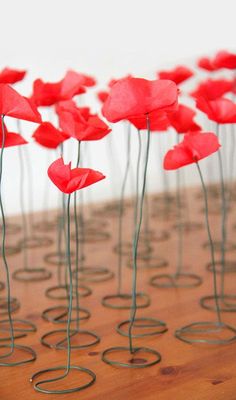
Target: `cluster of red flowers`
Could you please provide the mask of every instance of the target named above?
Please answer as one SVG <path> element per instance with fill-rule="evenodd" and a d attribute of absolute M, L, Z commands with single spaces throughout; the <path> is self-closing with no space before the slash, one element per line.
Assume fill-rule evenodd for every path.
<path fill-rule="evenodd" d="M 217 136 L 211 132 L 203 132 L 201 127 L 195 120 L 197 110 L 201 111 L 211 120 L 219 124 L 236 123 L 236 105 L 230 96 L 236 94 L 236 83 L 234 75 L 231 79 L 219 78 L 208 78 L 198 84 L 196 88 L 189 93 L 190 98 L 195 99 L 196 111 L 178 100 L 181 95 L 181 85 L 194 75 L 194 71 L 184 66 L 178 66 L 171 70 L 159 71 L 155 80 L 136 78 L 130 75 L 118 80 L 112 79 L 108 84 L 107 89 L 98 92 L 97 96 L 102 104 L 102 115 L 108 122 L 115 123 L 123 120 L 128 121 L 139 130 L 148 129 L 152 131 L 167 131 L 171 128 L 175 130 L 177 134 L 183 134 L 183 140 L 165 155 L 164 169 L 175 169 L 198 161 L 217 151 L 220 147 Z M 96 82 L 93 77 L 70 70 L 65 75 L 60 81 L 52 83 L 38 79 L 34 81 L 32 94 L 30 98 L 23 97 L 10 86 L 23 79 L 27 71 L 19 71 L 6 68 L 0 72 L 0 113 L 3 118 L 7 116 L 34 122 L 39 124 L 32 136 L 37 143 L 48 148 L 56 148 L 66 140 L 73 138 L 78 141 L 91 141 L 100 140 L 112 130 L 102 117 L 97 114 L 92 113 L 89 107 L 79 107 L 75 100 L 76 96 L 83 94 L 91 87 L 95 86 Z M 71 169 L 71 164 L 65 165 L 61 157 L 49 167 L 48 174 L 50 178 L 61 191 L 69 193 L 92 184 L 104 178 L 101 173 L 85 168 L 79 168 Z M 236 71 L 236 55 L 227 51 L 221 51 L 211 58 L 204 57 L 198 60 L 197 66 L 212 74 L 223 69 Z M 1 145 L 8 146 L 18 145 L 27 143 L 23 137 L 15 133 L 8 132 L 7 128 L 3 122 L 0 131 Z M 58 119 L 58 126 L 54 126 L 50 121 L 42 121 L 38 107 L 53 107 Z"/>

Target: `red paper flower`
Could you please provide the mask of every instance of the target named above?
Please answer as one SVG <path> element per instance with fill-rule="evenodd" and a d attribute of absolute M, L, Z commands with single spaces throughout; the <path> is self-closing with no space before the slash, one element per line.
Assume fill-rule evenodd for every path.
<path fill-rule="evenodd" d="M 26 71 L 24 70 L 17 70 L 8 68 L 4 68 L 0 73 L 0 83 L 9 84 L 13 84 L 19 81 L 23 80 L 24 76 L 25 78 Z"/>
<path fill-rule="evenodd" d="M 78 108 L 74 102 L 69 101 L 67 102 L 59 103 L 59 104 L 56 110 L 59 117 L 59 124 L 62 130 L 70 136 L 80 141 L 86 141 L 97 140 L 101 139 L 108 134 L 111 130 L 105 122 L 100 119 L 97 115 L 91 115 L 88 108 Z"/>
<path fill-rule="evenodd" d="M 9 133 L 5 124 L 4 125 L 4 133 L 5 139 L 4 144 L 4 148 L 7 147 L 11 147 L 26 144 L 28 143 L 21 135 L 16 133 L 10 132 Z M 0 148 L 2 148 L 3 140 L 2 124 L 0 124 Z"/>
<path fill-rule="evenodd" d="M 189 164 L 195 163 L 217 151 L 220 147 L 217 136 L 213 133 L 195 132 L 184 135 L 183 141 L 167 152 L 164 159 L 164 170 L 174 170 Z"/>
<path fill-rule="evenodd" d="M 223 79 L 218 79 L 214 80 L 212 79 L 208 79 L 205 81 L 200 83 L 196 89 L 192 92 L 191 91 L 191 96 L 196 98 L 201 97 L 203 97 L 208 100 L 214 100 L 233 90 L 234 86 L 234 82 L 232 81 L 227 80 Z"/>
<path fill-rule="evenodd" d="M 82 94 L 86 92 L 85 85 L 86 87 L 85 83 L 87 83 L 86 78 L 80 74 L 79 74 L 74 71 L 69 70 L 66 74 L 62 81 L 60 95 L 60 101 L 70 99 L 74 97 L 76 95 Z"/>
<path fill-rule="evenodd" d="M 236 69 L 236 54 L 228 52 L 229 51 L 219 51 L 216 55 L 213 61 L 214 64 L 217 69 L 223 68 L 230 69 Z"/>
<path fill-rule="evenodd" d="M 79 86 L 91 87 L 96 85 L 96 80 L 91 76 L 80 73 L 77 72 L 72 70 L 68 70 L 65 78 L 68 77 L 75 83 L 81 85 Z"/>
<path fill-rule="evenodd" d="M 161 79 L 168 79 L 173 81 L 178 85 L 185 81 L 194 75 L 193 71 L 188 68 L 184 66 L 177 66 L 177 67 L 173 69 L 168 71 L 166 70 L 160 71 L 157 73 L 157 77 L 158 77 Z"/>
<path fill-rule="evenodd" d="M 56 112 L 58 115 L 62 112 L 71 112 L 71 113 L 79 111 L 81 116 L 85 119 L 87 119 L 92 115 L 90 111 L 90 107 L 85 106 L 83 107 L 78 107 L 74 100 L 67 100 L 65 101 L 64 101 L 57 103 L 55 108 Z"/>
<path fill-rule="evenodd" d="M 156 111 L 158 112 L 153 111 L 155 112 L 150 113 L 149 116 L 150 131 L 155 132 L 162 132 L 166 131 L 170 127 L 170 123 L 167 117 L 165 112 Z M 147 120 L 146 116 L 140 116 L 142 117 L 130 118 L 128 121 L 138 129 L 141 130 L 146 130 L 147 128 Z"/>
<path fill-rule="evenodd" d="M 68 71 L 64 78 L 61 81 L 53 83 L 46 83 L 39 79 L 35 80 L 33 86 L 33 93 L 32 98 L 37 106 L 50 106 L 55 104 L 59 102 L 59 101 L 68 100 L 72 98 L 76 95 L 84 93 L 86 90 L 81 84 L 81 80 L 76 77 L 74 71 Z"/>
<path fill-rule="evenodd" d="M 98 92 L 97 93 L 97 97 L 101 103 L 104 103 L 107 99 L 109 95 L 109 92 L 107 91 L 100 91 Z"/>
<path fill-rule="evenodd" d="M 48 171 L 48 175 L 52 182 L 64 193 L 70 194 L 76 191 L 91 185 L 105 178 L 103 174 L 97 171 L 91 169 L 85 168 L 77 168 L 71 169 L 71 163 L 65 165 L 63 160 L 64 159 L 60 158 L 55 161 L 49 166 Z"/>
<path fill-rule="evenodd" d="M 133 75 L 129 74 L 125 76 L 124 77 L 116 79 L 114 78 L 110 79 L 110 81 L 108 83 L 108 87 L 110 88 L 115 84 L 120 81 L 127 78 L 132 78 L 132 76 Z"/>
<path fill-rule="evenodd" d="M 168 118 L 171 125 L 179 134 L 188 132 L 189 131 L 200 131 L 201 127 L 194 121 L 194 118 L 196 114 L 196 112 L 190 108 L 182 104 L 179 104 L 178 109 L 178 110 L 168 115 Z"/>
<path fill-rule="evenodd" d="M 19 119 L 24 120 L 40 123 L 41 121 L 41 117 L 37 109 L 33 103 L 27 98 L 22 96 L 10 86 L 6 84 L 0 84 L 0 115 L 7 116 Z"/>
<path fill-rule="evenodd" d="M 214 64 L 212 59 L 211 59 L 208 57 L 203 57 L 199 59 L 197 63 L 198 67 L 199 67 L 210 72 L 212 72 L 216 70 L 217 69 Z"/>
<path fill-rule="evenodd" d="M 60 130 L 55 128 L 50 122 L 42 122 L 44 123 L 40 124 L 33 134 L 32 136 L 35 140 L 36 142 L 45 147 L 53 149 L 57 148 L 61 143 L 65 141 L 69 137 L 65 133 Z"/>
<path fill-rule="evenodd" d="M 151 81 L 140 78 L 126 78 L 119 81 L 111 87 L 111 90 L 107 99 L 102 108 L 102 112 L 106 119 L 111 122 L 117 122 L 121 120 L 144 116 L 144 115 L 149 114 L 154 111 L 171 111 L 176 108 L 177 104 L 178 90 L 174 82 L 167 80 L 157 80 Z"/>
<path fill-rule="evenodd" d="M 236 123 L 236 104 L 231 101 L 231 100 L 224 98 L 219 98 L 215 100 L 210 101 L 205 99 L 202 97 L 196 100 L 196 107 L 207 115 L 209 119 L 214 121 L 217 123 L 221 124 L 232 123 Z"/>

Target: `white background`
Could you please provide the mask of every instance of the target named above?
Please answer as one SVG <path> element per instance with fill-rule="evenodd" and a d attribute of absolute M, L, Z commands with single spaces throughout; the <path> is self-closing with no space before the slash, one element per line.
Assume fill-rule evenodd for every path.
<path fill-rule="evenodd" d="M 30 95 L 32 81 L 38 77 L 51 81 L 59 80 L 68 68 L 95 75 L 101 88 L 112 77 L 120 77 L 128 73 L 154 79 L 156 69 L 163 67 L 171 67 L 180 62 L 192 64 L 198 56 L 206 54 L 213 54 L 216 50 L 224 48 L 235 49 L 235 28 L 236 0 L 197 0 L 64 0 L 0 0 L 0 68 L 7 66 L 28 69 L 27 79 L 15 87 L 24 95 Z M 107 180 L 98 184 L 96 188 L 87 191 L 88 200 L 96 200 L 118 195 L 124 162 L 124 129 L 122 125 L 115 128 L 113 135 L 113 162 L 107 158 L 108 140 L 101 143 L 93 143 L 84 149 L 84 166 L 97 168 L 107 175 Z M 19 213 L 19 163 L 17 149 L 7 149 L 5 153 L 4 166 L 4 194 L 6 213 Z M 31 157 L 32 173 L 34 177 L 34 209 L 43 208 L 43 194 L 45 186 L 47 163 L 56 158 L 55 151 L 48 156 L 43 149 L 31 144 L 29 150 Z M 163 149 L 163 139 L 168 147 L 172 145 L 173 139 L 170 134 L 170 139 L 154 137 L 149 176 L 151 190 L 162 190 L 162 174 L 160 170 L 160 157 L 158 146 Z M 49 203 L 52 208 L 57 202 L 56 190 L 50 185 Z M 90 104 L 96 109 L 95 96 L 91 94 L 80 100 L 82 104 Z M 23 123 L 23 133 L 28 139 L 35 126 Z M 67 151 L 67 159 L 75 157 L 71 147 Z M 195 174 L 188 174 L 188 181 L 196 180 Z M 135 159 L 135 144 L 132 151 L 132 158 Z M 9 126 L 15 129 L 15 122 L 11 121 Z"/>

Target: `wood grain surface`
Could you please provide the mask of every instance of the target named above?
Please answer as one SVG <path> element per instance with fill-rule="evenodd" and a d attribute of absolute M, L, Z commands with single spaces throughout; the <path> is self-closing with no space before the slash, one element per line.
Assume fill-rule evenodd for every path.
<path fill-rule="evenodd" d="M 21 309 L 13 316 L 30 320 L 37 325 L 37 332 L 17 341 L 17 343 L 31 346 L 37 353 L 37 361 L 26 365 L 15 367 L 0 367 L 0 400 L 34 400 L 46 398 L 50 399 L 113 400 L 214 400 L 236 400 L 236 343 L 215 346 L 185 344 L 174 337 L 174 330 L 194 321 L 214 321 L 215 317 L 213 312 L 204 310 L 199 306 L 199 298 L 204 295 L 211 294 L 213 288 L 212 274 L 206 270 L 206 265 L 209 260 L 209 251 L 201 246 L 207 239 L 205 224 L 202 229 L 184 234 L 184 259 L 185 271 L 197 273 L 203 278 L 203 285 L 189 289 L 157 289 L 149 285 L 149 278 L 157 273 L 174 272 L 176 265 L 176 231 L 173 227 L 176 221 L 174 215 L 167 220 L 160 208 L 153 214 L 153 196 L 150 200 L 150 227 L 158 233 L 165 229 L 170 234 L 170 238 L 162 242 L 151 242 L 154 257 L 163 257 L 168 263 L 168 267 L 154 270 L 140 269 L 138 275 L 138 288 L 151 295 L 151 307 L 138 310 L 137 317 L 153 317 L 165 321 L 169 331 L 159 336 L 152 336 L 134 340 L 135 345 L 153 348 L 161 353 L 162 361 L 158 364 L 149 368 L 140 369 L 114 368 L 100 361 L 102 351 L 113 346 L 128 346 L 128 340 L 117 333 L 115 329 L 117 323 L 129 317 L 129 310 L 111 310 L 100 305 L 103 295 L 115 293 L 117 283 L 115 278 L 106 282 L 89 284 L 93 291 L 93 295 L 81 299 L 81 306 L 88 308 L 93 316 L 87 321 L 81 322 L 81 328 L 95 331 L 101 338 L 101 342 L 96 346 L 82 350 L 72 350 L 72 364 L 88 368 L 96 373 L 97 379 L 93 386 L 83 391 L 67 395 L 46 395 L 35 392 L 30 381 L 31 374 L 42 369 L 66 364 L 66 351 L 48 349 L 40 344 L 40 337 L 49 330 L 63 327 L 63 325 L 54 325 L 41 319 L 42 311 L 48 307 L 66 302 L 47 299 L 44 289 L 57 283 L 55 266 L 46 265 L 42 259 L 45 254 L 56 249 L 56 232 L 44 234 L 33 232 L 40 236 L 50 236 L 55 242 L 49 247 L 30 250 L 30 267 L 44 266 L 54 274 L 49 281 L 27 283 L 11 281 L 12 296 L 17 297 L 21 304 Z M 111 238 L 103 242 L 96 242 L 85 245 L 86 257 L 86 266 L 98 265 L 106 267 L 115 272 L 117 267 L 117 254 L 112 250 L 117 241 L 117 217 L 103 217 L 108 224 L 106 231 L 110 232 Z M 193 221 L 204 223 L 203 200 L 197 196 L 199 189 L 188 191 L 189 216 L 185 208 L 185 215 Z M 72 371 L 67 380 L 52 386 L 59 388 L 73 386 L 85 381 L 84 376 Z M 130 241 L 133 224 L 132 206 L 125 209 L 124 228 L 126 241 Z M 12 272 L 23 266 L 23 255 L 8 256 L 9 265 Z M 212 213 L 211 222 L 214 239 L 220 239 L 220 216 Z M 131 270 L 126 266 L 128 257 L 124 257 L 124 285 L 127 292 L 131 291 Z M 236 294 L 235 273 L 226 275 L 227 293 Z M 233 228 L 235 219 L 234 202 L 228 218 L 230 240 L 235 240 L 235 232 Z M 236 313 L 224 313 L 222 320 L 236 326 Z M 21 238 L 20 234 L 7 236 L 7 244 L 14 244 Z M 227 259 L 235 261 L 236 251 L 226 252 Z M 35 214 L 34 219 L 38 222 L 43 216 L 39 214 Z M 18 222 L 19 217 L 7 220 Z M 4 275 L 1 271 L 0 280 L 5 280 Z M 94 221 L 102 217 L 93 216 Z M 3 297 L 5 292 L 1 291 L 0 296 Z M 92 215 L 91 207 L 88 212 Z"/>

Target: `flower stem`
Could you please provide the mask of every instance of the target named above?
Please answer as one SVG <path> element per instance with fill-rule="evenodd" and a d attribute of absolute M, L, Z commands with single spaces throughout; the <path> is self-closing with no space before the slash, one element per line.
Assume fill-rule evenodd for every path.
<path fill-rule="evenodd" d="M 132 304 L 130 317 L 129 334 L 129 343 L 130 353 L 133 355 L 134 351 L 132 339 L 132 330 L 134 323 L 137 309 L 136 298 L 137 274 L 137 256 L 139 237 L 142 223 L 143 209 L 144 200 L 146 185 L 147 173 L 148 161 L 149 157 L 150 141 L 151 136 L 150 133 L 150 122 L 147 114 L 147 141 L 145 159 L 142 187 L 140 201 L 138 208 L 139 208 L 139 213 L 133 239 L 133 264 L 132 287 Z"/>
<path fill-rule="evenodd" d="M 66 239 L 67 243 L 66 248 L 68 266 L 69 282 L 69 298 L 68 311 L 67 332 L 67 367 L 66 371 L 65 376 L 69 373 L 70 367 L 71 350 L 70 331 L 71 319 L 72 313 L 73 291 L 73 280 L 71 262 L 70 238 L 70 202 L 71 196 L 70 194 L 68 195 L 67 204 L 66 214 L 67 218 L 67 230 Z"/>
<path fill-rule="evenodd" d="M 128 126 L 129 128 L 127 134 L 127 142 L 126 149 L 127 153 L 126 158 L 126 162 L 125 171 L 122 184 L 121 191 L 119 206 L 119 215 L 118 236 L 118 294 L 120 295 L 122 291 L 122 260 L 123 256 L 122 251 L 122 244 L 123 222 L 124 200 L 124 195 L 127 181 L 130 164 L 130 150 L 131 140 L 130 127 L 130 123 Z"/>
<path fill-rule="evenodd" d="M 18 150 L 20 165 L 20 203 L 21 213 L 22 223 L 23 237 L 23 241 L 25 244 L 22 249 L 23 253 L 23 269 L 28 272 L 28 250 L 26 242 L 27 241 L 28 233 L 27 224 L 27 220 L 25 212 L 24 201 L 24 187 L 25 180 L 24 167 L 24 163 L 22 151 L 21 147 L 19 146 Z"/>
<path fill-rule="evenodd" d="M 140 170 L 141 156 L 142 150 L 142 146 L 141 135 L 140 130 L 137 130 L 138 140 L 138 156 L 137 161 L 136 180 L 136 197 L 134 211 L 134 231 L 135 231 L 137 223 L 138 214 L 139 196 L 139 186 Z"/>
<path fill-rule="evenodd" d="M 180 179 L 181 181 L 180 171 L 181 170 L 177 169 L 176 174 L 176 197 L 177 217 L 178 235 L 178 239 L 177 262 L 177 266 L 175 274 L 176 279 L 181 274 L 183 265 L 183 228 L 182 223 L 181 202 L 181 184 Z M 179 142 L 179 134 L 177 134 L 177 145 Z"/>
<path fill-rule="evenodd" d="M 74 195 L 74 212 L 75 232 L 75 288 L 76 308 L 76 328 L 78 332 L 79 330 L 79 294 L 78 290 L 79 268 L 79 229 L 78 225 L 77 208 L 77 198 L 76 194 L 77 192 L 75 190 Z M 80 158 L 80 149 L 81 141 L 78 141 L 77 159 L 76 166 L 78 169 Z"/>
<path fill-rule="evenodd" d="M 205 210 L 205 218 L 207 231 L 211 254 L 211 259 L 213 271 L 213 276 L 214 294 L 214 298 L 216 307 L 217 321 L 220 326 L 222 322 L 221 320 L 221 316 L 217 288 L 217 276 L 215 263 L 214 246 L 211 233 L 209 220 L 208 201 L 207 192 L 202 173 L 199 165 L 197 161 L 196 164 L 200 178 L 202 186 L 204 196 Z"/>
<path fill-rule="evenodd" d="M 220 176 L 221 198 L 221 295 L 223 299 L 224 297 L 224 290 L 225 264 L 225 254 L 226 234 L 226 222 L 227 212 L 226 208 L 225 189 L 224 182 L 223 169 L 223 165 L 221 151 L 219 148 L 218 154 L 219 170 Z M 218 138 L 219 136 L 219 124 L 217 124 L 216 127 L 216 131 Z"/>
<path fill-rule="evenodd" d="M 1 253 L 4 266 L 6 274 L 6 280 L 7 286 L 6 284 L 7 292 L 7 308 L 10 330 L 11 347 L 11 351 L 8 355 L 12 354 L 14 350 L 14 332 L 13 323 L 11 315 L 11 302 L 10 279 L 10 274 L 6 256 L 5 248 L 6 232 L 6 224 L 4 211 L 2 199 L 2 186 L 3 164 L 3 158 L 5 143 L 5 132 L 4 119 L 4 115 L 1 115 L 2 140 L 2 144 L 0 156 L 0 206 L 2 221 L 2 234 Z"/>

